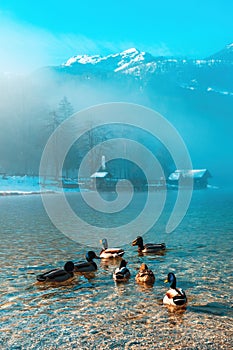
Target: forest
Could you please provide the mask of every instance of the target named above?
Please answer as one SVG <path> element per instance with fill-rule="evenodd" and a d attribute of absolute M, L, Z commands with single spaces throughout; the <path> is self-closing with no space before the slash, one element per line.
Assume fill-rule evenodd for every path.
<path fill-rule="evenodd" d="M 104 89 L 96 96 L 97 89 L 90 90 L 88 86 L 79 81 L 74 83 L 68 82 L 54 82 L 54 79 L 47 79 L 47 85 L 44 80 L 18 77 L 18 79 L 1 79 L 3 95 L 0 104 L 1 127 L 0 132 L 0 173 L 10 175 L 23 175 L 38 176 L 41 157 L 45 146 L 49 138 L 58 127 L 74 113 L 82 109 L 83 104 L 78 105 L 77 101 L 83 101 L 89 96 L 90 104 L 96 101 L 105 102 L 110 98 L 108 84 L 103 85 Z M 86 123 L 84 129 L 90 129 L 74 142 L 65 159 L 62 169 L 62 175 L 67 178 L 77 178 L 79 167 L 85 155 L 95 146 L 103 143 L 102 147 L 95 152 L 90 161 L 89 167 L 83 176 L 88 177 L 101 167 L 101 158 L 105 153 L 105 141 L 115 138 L 126 138 L 137 141 L 145 145 L 159 160 L 167 176 L 173 169 L 172 159 L 166 149 L 158 140 L 142 130 L 124 125 L 105 125 L 93 129 L 91 117 Z M 121 159 L 117 159 L 107 164 L 109 171 L 114 178 L 138 179 L 144 179 L 143 171 L 136 165 L 129 161 Z M 54 144 L 54 156 L 51 162 L 55 163 L 50 177 L 58 178 L 61 174 L 59 172 L 60 165 L 56 158 L 59 151 L 58 146 Z M 111 87 L 111 92 L 116 100 L 117 96 L 113 87 Z"/>

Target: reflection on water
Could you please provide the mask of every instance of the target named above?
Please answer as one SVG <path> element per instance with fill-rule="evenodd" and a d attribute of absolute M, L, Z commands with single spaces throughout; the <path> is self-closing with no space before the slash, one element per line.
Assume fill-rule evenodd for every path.
<path fill-rule="evenodd" d="M 112 273 L 119 264 L 118 260 L 106 261 L 96 261 L 99 267 L 94 276 L 77 276 L 64 286 L 44 286 L 35 283 L 37 274 L 56 267 L 63 267 L 65 261 L 69 260 L 78 261 L 84 258 L 87 248 L 81 246 L 59 233 L 46 216 L 39 196 L 6 198 L 0 198 L 0 239 L 1 243 L 0 260 L 1 277 L 0 292 L 1 333 L 0 348 L 5 349 L 164 349 L 232 349 L 232 233 L 233 195 L 219 191 L 196 191 L 189 210 L 180 226 L 171 234 L 165 234 L 164 230 L 170 207 L 175 198 L 175 193 L 169 193 L 167 206 L 164 214 L 156 225 L 145 237 L 145 243 L 150 241 L 165 242 L 168 248 L 163 255 L 138 255 L 137 250 L 129 244 L 125 246 L 125 255 L 131 274 L 130 282 L 123 284 L 115 284 L 112 278 Z M 163 281 L 169 271 L 174 272 L 177 277 L 177 286 L 184 289 L 188 297 L 188 309 L 170 310 L 162 304 L 162 299 L 168 287 Z M 138 285 L 134 280 L 142 261 L 153 271 L 156 279 L 153 287 Z M 78 203 L 78 194 L 71 194 L 71 200 Z M 92 247 L 98 254 L 101 247 Z"/>

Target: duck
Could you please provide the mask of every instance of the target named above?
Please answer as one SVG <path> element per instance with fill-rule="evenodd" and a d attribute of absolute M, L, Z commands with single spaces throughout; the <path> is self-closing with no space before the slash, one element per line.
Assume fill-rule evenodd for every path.
<path fill-rule="evenodd" d="M 155 281 L 155 277 L 153 271 L 149 269 L 147 265 L 144 263 L 142 263 L 140 267 L 139 271 L 136 276 L 135 279 L 137 283 L 143 283 L 153 285 Z"/>
<path fill-rule="evenodd" d="M 165 295 L 163 299 L 163 304 L 165 305 L 180 306 L 184 306 L 187 302 L 187 298 L 185 293 L 181 288 L 177 288 L 176 285 L 176 278 L 175 274 L 170 272 L 171 273 L 168 273 L 167 279 L 163 282 L 167 283 L 166 282 L 170 283 L 170 288 Z"/>
<path fill-rule="evenodd" d="M 103 247 L 100 253 L 100 257 L 104 259 L 115 258 L 121 258 L 124 254 L 125 253 L 123 249 L 119 248 L 108 248 L 108 243 L 106 238 L 105 238 L 100 241 L 102 243 Z"/>
<path fill-rule="evenodd" d="M 138 252 L 141 253 L 156 253 L 159 251 L 167 249 L 165 243 L 151 244 L 153 243 L 143 244 L 143 238 L 140 236 L 139 236 L 132 242 L 132 246 L 138 246 Z"/>
<path fill-rule="evenodd" d="M 94 251 L 88 251 L 86 254 L 86 259 L 87 261 L 82 262 L 84 261 L 76 262 L 74 265 L 74 272 L 81 273 L 85 273 L 97 271 L 97 264 L 92 260 L 95 259 L 100 259 L 102 258 L 98 257 Z"/>
<path fill-rule="evenodd" d="M 126 267 L 127 263 L 124 259 L 122 259 L 119 267 L 114 271 L 113 276 L 114 281 L 119 282 L 127 282 L 130 277 L 130 272 L 128 268 Z"/>
<path fill-rule="evenodd" d="M 73 272 L 74 270 L 74 263 L 71 261 L 67 261 L 65 264 L 63 269 L 53 269 L 49 271 L 42 274 L 37 275 L 37 277 L 36 277 L 38 282 L 63 282 L 73 278 L 74 274 Z"/>

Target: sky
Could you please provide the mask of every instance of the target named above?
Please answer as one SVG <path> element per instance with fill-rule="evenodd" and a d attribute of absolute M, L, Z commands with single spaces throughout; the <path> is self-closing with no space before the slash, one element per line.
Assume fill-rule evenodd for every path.
<path fill-rule="evenodd" d="M 233 23 L 232 19 L 233 7 L 233 0 L 176 0 L 159 1 L 155 0 L 120 0 L 116 1 L 106 0 L 91 0 L 87 1 L 73 0 L 66 1 L 44 0 L 37 1 L 25 0 L 0 0 L 0 72 L 26 73 L 47 65 L 58 65 L 66 62 L 68 58 L 80 54 L 99 54 L 103 55 L 120 52 L 133 46 L 142 51 L 147 51 L 155 55 L 177 56 L 199 58 L 204 58 L 222 49 L 228 44 L 233 43 Z"/>

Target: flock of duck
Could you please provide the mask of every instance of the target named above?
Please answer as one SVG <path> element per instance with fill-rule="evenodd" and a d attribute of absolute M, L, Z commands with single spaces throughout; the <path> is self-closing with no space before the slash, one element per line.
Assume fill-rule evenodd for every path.
<path fill-rule="evenodd" d="M 41 274 L 37 275 L 37 281 L 40 283 L 49 283 L 53 282 L 57 284 L 67 281 L 73 278 L 75 274 L 84 275 L 97 271 L 97 265 L 93 259 L 120 259 L 120 264 L 113 273 L 113 278 L 117 283 L 122 282 L 127 282 L 129 279 L 131 274 L 127 266 L 127 261 L 122 258 L 125 252 L 122 248 L 108 248 L 108 244 L 107 239 L 103 239 L 102 242 L 103 247 L 98 257 L 94 251 L 88 251 L 86 254 L 86 261 L 80 261 L 75 263 L 71 261 L 66 262 L 63 269 L 54 269 Z M 187 298 L 185 292 L 180 288 L 176 288 L 176 276 L 172 273 L 168 273 L 167 279 L 164 281 L 170 283 L 170 288 L 165 295 L 163 299 L 163 304 L 175 306 L 184 306 L 187 302 Z M 151 253 L 149 254 L 157 253 L 166 249 L 165 243 L 153 244 L 152 243 L 144 244 L 141 236 L 138 236 L 132 243 L 133 246 L 138 246 L 138 252 L 141 254 Z M 153 285 L 155 281 L 155 277 L 153 271 L 149 269 L 145 263 L 142 263 L 135 278 L 136 282 L 151 285 Z"/>

